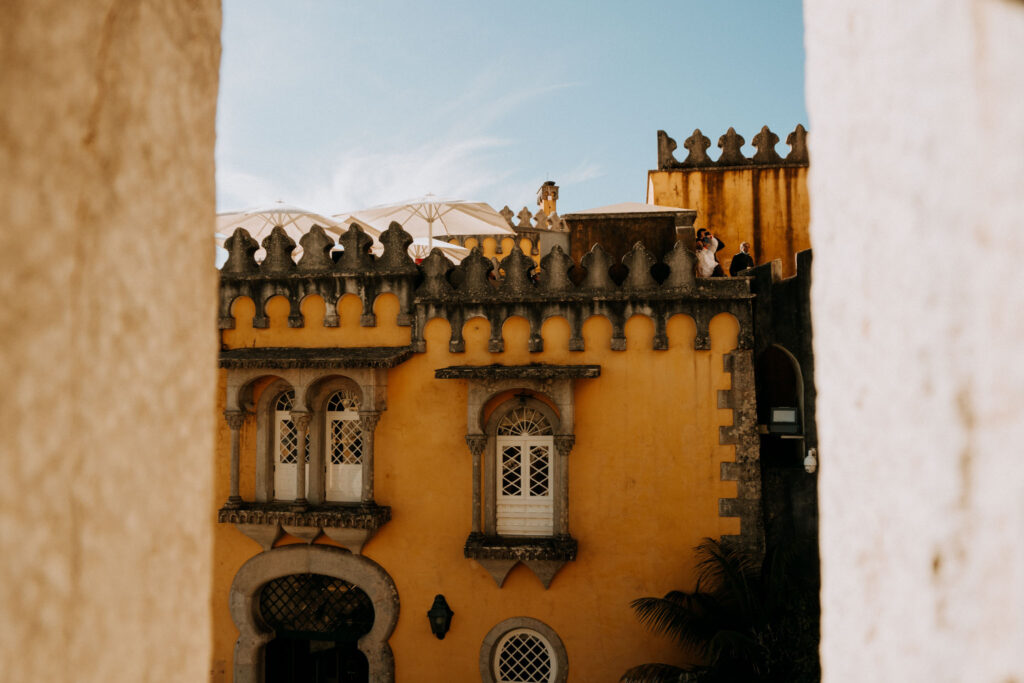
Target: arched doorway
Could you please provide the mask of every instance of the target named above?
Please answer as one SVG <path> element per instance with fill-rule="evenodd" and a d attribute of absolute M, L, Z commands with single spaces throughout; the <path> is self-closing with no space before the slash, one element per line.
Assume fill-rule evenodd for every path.
<path fill-rule="evenodd" d="M 393 581 L 381 567 L 369 559 L 332 546 L 316 545 L 289 545 L 262 553 L 250 559 L 236 574 L 230 593 L 230 612 L 239 632 L 234 655 L 234 683 L 247 683 L 377 681 L 389 683 L 394 682 L 394 660 L 388 641 L 398 619 L 399 601 Z"/>
<path fill-rule="evenodd" d="M 258 601 L 260 618 L 274 633 L 274 638 L 265 647 L 265 683 L 307 682 L 312 683 L 367 683 L 369 679 L 367 658 L 358 650 L 358 639 L 371 630 L 374 620 L 374 609 L 369 596 L 355 585 L 338 578 L 317 574 L 306 573 L 288 575 L 268 582 L 260 590 Z"/>

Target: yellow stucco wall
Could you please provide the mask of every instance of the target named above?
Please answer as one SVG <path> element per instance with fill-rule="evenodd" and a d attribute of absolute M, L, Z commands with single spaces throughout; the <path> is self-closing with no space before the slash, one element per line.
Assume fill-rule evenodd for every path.
<path fill-rule="evenodd" d="M 445 320 L 431 320 L 424 331 L 428 349 L 388 372 L 388 405 L 376 430 L 376 501 L 392 507 L 392 518 L 364 548 L 364 554 L 381 565 L 393 578 L 401 600 L 401 614 L 390 642 L 395 658 L 396 681 L 411 683 L 479 680 L 478 661 L 482 639 L 494 625 L 507 618 L 526 615 L 545 622 L 558 633 L 568 651 L 570 681 L 615 681 L 629 666 L 652 661 L 681 662 L 675 646 L 641 626 L 628 605 L 632 599 L 693 586 L 692 549 L 702 537 L 738 533 L 739 520 L 718 518 L 718 498 L 735 496 L 735 483 L 719 480 L 720 463 L 734 458 L 734 447 L 718 445 L 719 426 L 732 423 L 731 411 L 716 409 L 717 390 L 730 388 L 730 376 L 723 372 L 722 356 L 737 345 L 738 324 L 726 313 L 710 322 L 711 350 L 694 351 L 695 324 L 682 314 L 668 321 L 669 351 L 652 351 L 653 322 L 637 315 L 626 324 L 627 351 L 610 351 L 611 323 L 603 317 L 590 318 L 583 327 L 587 351 L 568 352 L 569 324 L 559 317 L 543 325 L 544 353 L 527 352 L 528 322 L 513 317 L 504 325 L 505 353 L 488 353 L 489 323 L 479 318 L 464 324 L 465 353 L 448 352 L 449 326 Z M 601 365 L 600 378 L 575 381 L 576 444 L 570 456 L 570 531 L 579 543 L 578 559 L 565 565 L 547 590 L 527 567 L 515 567 L 500 590 L 482 567 L 462 554 L 470 528 L 472 458 L 465 442 L 467 381 L 434 379 L 434 369 L 452 365 L 521 364 L 534 362 Z M 253 303 L 245 298 L 234 305 L 237 328 L 221 333 L 227 346 L 351 346 L 408 344 L 409 329 L 395 326 L 398 299 L 384 294 L 377 299 L 378 328 L 358 328 L 360 305 L 355 298 L 341 300 L 339 328 L 321 327 L 323 302 L 318 297 L 305 301 L 306 328 L 289 329 L 284 299 L 268 303 L 269 328 L 251 329 Z M 214 620 L 214 681 L 230 680 L 232 652 L 237 633 L 227 609 L 228 588 L 241 565 L 261 549 L 229 524 L 217 524 L 212 616 Z M 248 421 L 242 432 L 241 495 L 251 501 L 254 489 L 255 420 Z M 439 641 L 430 632 L 425 614 L 437 593 L 444 594 L 455 614 L 448 636 Z M 216 460 L 217 506 L 229 496 L 229 431 L 221 419 Z M 222 370 L 219 394 L 223 410 L 226 375 Z M 298 541 L 286 536 L 278 544 Z"/>
<path fill-rule="evenodd" d="M 499 261 L 509 255 L 516 243 L 516 239 L 511 236 L 501 237 L 502 253 L 498 254 L 497 249 L 498 237 L 483 237 L 481 241 L 474 237 L 466 239 L 464 246 L 470 249 L 476 246 L 480 246 L 484 257 L 487 258 L 497 257 Z M 541 254 L 532 254 L 532 244 L 530 240 L 526 238 L 518 238 L 519 245 L 524 254 L 531 257 L 539 266 Z"/>
<path fill-rule="evenodd" d="M 809 235 L 809 207 L 806 166 L 772 166 L 762 167 L 719 169 L 677 169 L 665 171 L 650 171 L 648 175 L 648 202 L 656 205 L 682 207 L 698 210 L 695 227 L 709 229 L 724 240 L 727 246 L 718 256 L 727 273 L 729 263 L 743 241 L 749 241 L 757 265 L 781 258 L 785 278 L 795 274 L 795 253 L 811 247 Z"/>

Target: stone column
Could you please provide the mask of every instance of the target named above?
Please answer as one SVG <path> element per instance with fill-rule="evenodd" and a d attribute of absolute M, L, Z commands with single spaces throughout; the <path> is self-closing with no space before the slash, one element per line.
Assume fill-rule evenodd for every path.
<path fill-rule="evenodd" d="M 569 536 L 569 497 L 568 493 L 569 469 L 569 463 L 568 456 L 574 446 L 575 440 L 574 435 L 556 435 L 554 438 L 555 448 L 557 452 L 557 464 L 556 468 L 558 492 L 554 501 L 554 529 L 556 536 Z"/>
<path fill-rule="evenodd" d="M 480 533 L 481 505 L 481 457 L 486 447 L 487 441 L 486 435 L 480 434 L 468 434 L 465 438 L 472 454 L 472 508 L 471 533 Z"/>
<path fill-rule="evenodd" d="M 362 479 L 361 502 L 365 504 L 374 502 L 374 453 L 375 447 L 374 436 L 375 430 L 380 418 L 380 413 L 375 411 L 359 412 L 362 435 Z"/>
<path fill-rule="evenodd" d="M 247 417 L 245 411 L 235 410 L 225 410 L 224 416 L 231 431 L 230 474 L 230 492 L 226 507 L 235 508 L 239 507 L 242 502 L 239 492 L 239 464 L 240 442 L 240 431 Z"/>
<path fill-rule="evenodd" d="M 297 439 L 296 486 L 295 507 L 305 508 L 308 504 L 306 497 L 306 462 L 308 455 L 306 440 L 311 419 L 311 413 L 304 411 L 291 411 L 291 418 L 297 430 Z"/>

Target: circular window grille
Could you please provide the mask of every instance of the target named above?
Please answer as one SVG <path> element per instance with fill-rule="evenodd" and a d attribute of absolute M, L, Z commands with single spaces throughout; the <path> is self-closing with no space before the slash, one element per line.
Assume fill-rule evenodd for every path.
<path fill-rule="evenodd" d="M 528 629 L 517 629 L 505 634 L 498 644 L 494 666 L 495 678 L 500 683 L 548 683 L 555 680 L 555 664 L 554 654 L 550 645 L 540 634 Z"/>
<path fill-rule="evenodd" d="M 551 435 L 553 431 L 548 419 L 539 410 L 524 406 L 512 410 L 498 423 L 497 434 L 501 436 L 542 436 Z"/>
<path fill-rule="evenodd" d="M 258 601 L 261 618 L 279 636 L 287 637 L 310 638 L 318 640 L 354 640 L 369 632 L 374 622 L 374 609 L 371 599 L 363 590 L 343 580 L 328 576 L 310 573 L 289 575 L 271 581 L 264 585 L 260 592 Z"/>

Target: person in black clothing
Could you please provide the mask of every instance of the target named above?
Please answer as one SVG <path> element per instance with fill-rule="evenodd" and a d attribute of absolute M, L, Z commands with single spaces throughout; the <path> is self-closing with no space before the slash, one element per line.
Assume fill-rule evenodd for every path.
<path fill-rule="evenodd" d="M 729 269 L 730 276 L 734 276 L 746 269 L 754 266 L 754 262 L 749 253 L 750 246 L 748 242 L 743 242 L 740 246 L 740 251 L 733 256 Z"/>

